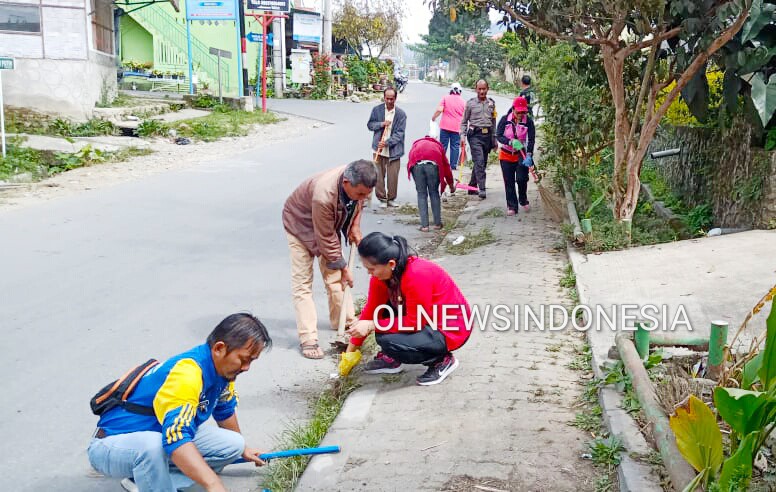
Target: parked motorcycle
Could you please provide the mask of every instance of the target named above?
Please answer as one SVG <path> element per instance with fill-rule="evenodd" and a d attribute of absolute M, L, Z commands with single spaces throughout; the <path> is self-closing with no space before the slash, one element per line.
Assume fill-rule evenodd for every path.
<path fill-rule="evenodd" d="M 402 74 L 403 75 L 396 75 L 394 80 L 395 82 L 395 86 L 396 90 L 401 94 L 406 87 L 408 83 L 408 77 Z"/>

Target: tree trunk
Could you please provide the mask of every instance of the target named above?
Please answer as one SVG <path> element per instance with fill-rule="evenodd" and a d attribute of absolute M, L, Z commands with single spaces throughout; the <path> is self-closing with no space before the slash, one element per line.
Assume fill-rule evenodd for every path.
<path fill-rule="evenodd" d="M 613 182 L 612 188 L 614 201 L 614 210 L 615 218 L 619 219 L 623 218 L 619 212 L 626 196 L 629 173 L 628 163 L 630 157 L 625 153 L 628 147 L 627 142 L 630 131 L 630 123 L 628 118 L 623 74 L 624 68 L 625 54 L 622 49 L 618 49 L 610 45 L 601 45 L 604 66 L 615 109 L 614 141 L 614 159 Z"/>

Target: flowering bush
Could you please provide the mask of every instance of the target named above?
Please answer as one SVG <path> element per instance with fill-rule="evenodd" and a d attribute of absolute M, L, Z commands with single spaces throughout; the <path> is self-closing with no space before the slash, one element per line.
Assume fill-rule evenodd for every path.
<path fill-rule="evenodd" d="M 314 99 L 325 99 L 329 97 L 329 92 L 332 82 L 332 77 L 329 56 L 313 53 L 313 83 L 314 87 L 311 96 Z"/>

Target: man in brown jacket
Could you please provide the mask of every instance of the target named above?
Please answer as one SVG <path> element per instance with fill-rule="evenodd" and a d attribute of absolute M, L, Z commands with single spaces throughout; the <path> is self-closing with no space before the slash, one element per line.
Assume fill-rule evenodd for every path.
<path fill-rule="evenodd" d="M 348 242 L 357 245 L 361 239 L 360 223 L 363 200 L 371 194 L 377 180 L 377 173 L 372 161 L 358 160 L 347 165 L 317 174 L 303 181 L 285 202 L 282 215 L 290 250 L 292 289 L 298 331 L 303 357 L 320 360 L 324 354 L 318 344 L 317 317 L 312 294 L 314 257 L 319 257 L 319 265 L 328 296 L 330 322 L 333 329 L 337 328 L 341 309 L 346 309 L 346 324 L 356 319 L 352 301 L 343 307 L 344 285 L 353 286 L 353 277 L 347 266 L 347 260 L 343 257 L 341 236 Z"/>

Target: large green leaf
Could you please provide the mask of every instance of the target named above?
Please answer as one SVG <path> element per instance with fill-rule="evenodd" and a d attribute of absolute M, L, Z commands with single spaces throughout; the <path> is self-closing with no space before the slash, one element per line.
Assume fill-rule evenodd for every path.
<path fill-rule="evenodd" d="M 772 81 L 766 82 L 762 73 L 755 73 L 750 82 L 752 88 L 751 92 L 752 100 L 756 108 L 763 125 L 767 125 L 776 109 L 776 77 Z"/>
<path fill-rule="evenodd" d="M 706 73 L 706 66 L 704 65 L 689 81 L 686 86 L 682 89 L 681 94 L 683 99 L 686 103 L 691 113 L 700 121 L 705 121 L 708 113 L 709 97 L 709 88 Z"/>
<path fill-rule="evenodd" d="M 762 45 L 755 48 L 746 48 L 740 51 L 737 56 L 739 64 L 738 75 L 742 76 L 756 71 L 760 69 L 769 62 L 772 57 L 776 54 L 776 47 L 768 48 Z"/>
<path fill-rule="evenodd" d="M 670 418 L 670 425 L 675 434 L 677 447 L 685 459 L 698 471 L 709 469 L 711 476 L 715 476 L 721 465 L 723 457 L 722 442 L 722 436 L 715 417 L 710 409 L 699 399 L 691 394 L 686 405 L 678 408 L 675 415 Z"/>
<path fill-rule="evenodd" d="M 765 346 L 763 352 L 763 362 L 758 374 L 763 385 L 763 389 L 767 391 L 773 388 L 776 383 L 776 295 L 773 300 L 770 313 L 766 321 L 766 327 L 767 333 Z M 776 83 L 773 85 L 774 97 L 776 100 Z M 753 88 L 753 96 L 754 94 L 754 86 Z"/>
<path fill-rule="evenodd" d="M 718 483 L 721 491 L 736 491 L 747 490 L 752 473 L 752 465 L 754 457 L 757 451 L 754 447 L 759 436 L 759 432 L 754 432 L 745 436 L 735 452 L 724 462 Z"/>
<path fill-rule="evenodd" d="M 717 387 L 714 391 L 714 403 L 722 419 L 730 425 L 730 427 L 740 435 L 746 435 L 755 430 L 760 430 L 764 424 L 752 417 L 767 403 L 767 395 L 764 393 L 732 388 Z"/>
<path fill-rule="evenodd" d="M 763 353 L 759 352 L 758 354 L 744 365 L 741 387 L 744 389 L 751 389 L 752 385 L 759 380 L 758 372 L 762 366 L 763 360 Z"/>
<path fill-rule="evenodd" d="M 776 9 L 776 5 L 765 3 L 761 0 L 753 0 L 750 10 L 748 18 L 741 30 L 741 38 L 743 43 L 757 36 L 761 30 L 773 20 Z"/>
<path fill-rule="evenodd" d="M 741 80 L 734 68 L 727 68 L 724 74 L 723 81 L 723 95 L 726 106 L 729 113 L 734 114 L 738 108 L 738 96 L 741 86 Z"/>

